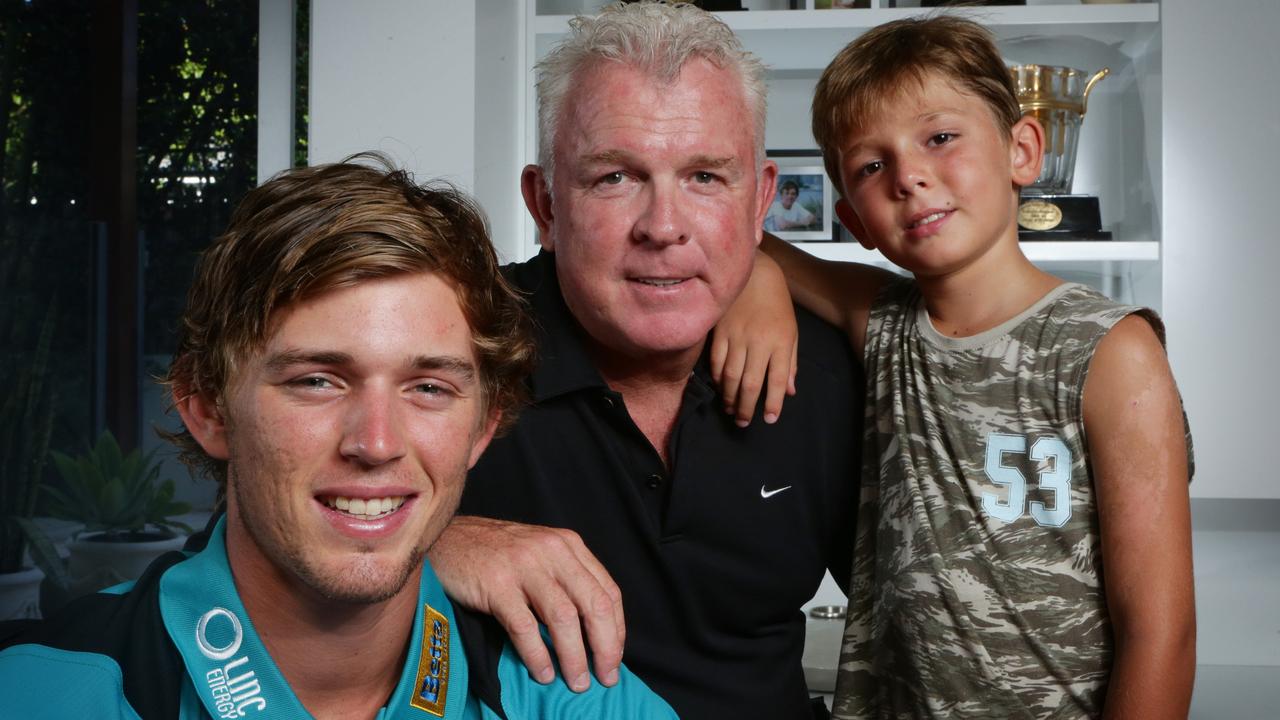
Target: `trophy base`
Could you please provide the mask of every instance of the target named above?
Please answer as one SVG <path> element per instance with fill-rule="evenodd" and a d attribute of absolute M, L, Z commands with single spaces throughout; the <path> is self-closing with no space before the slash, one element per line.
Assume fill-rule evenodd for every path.
<path fill-rule="evenodd" d="M 1112 241 L 1112 233 L 1108 231 L 1036 231 L 1020 230 L 1018 236 L 1020 241 L 1024 242 L 1045 241 Z"/>
<path fill-rule="evenodd" d="M 1101 230 L 1099 201 L 1096 196 L 1080 195 L 1024 194 L 1018 212 L 1019 236 L 1021 240 L 1111 240 L 1111 232 Z"/>

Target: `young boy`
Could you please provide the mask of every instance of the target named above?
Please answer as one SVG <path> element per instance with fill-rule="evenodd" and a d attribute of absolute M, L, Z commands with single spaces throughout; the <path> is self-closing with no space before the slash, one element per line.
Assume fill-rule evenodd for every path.
<path fill-rule="evenodd" d="M 1083 286 L 1067 283 L 1036 268 L 1019 249 L 1016 219 L 1020 188 L 1037 179 L 1045 135 L 1035 120 L 1021 116 L 1008 71 L 988 32 L 969 20 L 940 16 L 891 22 L 867 33 L 841 51 L 821 76 L 813 105 L 813 128 L 829 174 L 842 188 L 837 215 L 859 240 L 914 276 L 908 279 L 866 266 L 824 262 L 768 237 L 764 248 L 783 268 L 795 299 L 848 332 L 862 355 L 868 380 L 864 464 L 849 611 L 836 690 L 836 718 L 923 717 L 975 718 L 1186 717 L 1195 665 L 1189 504 L 1190 446 L 1179 398 L 1164 354 L 1162 324 L 1152 311 L 1118 304 Z"/>

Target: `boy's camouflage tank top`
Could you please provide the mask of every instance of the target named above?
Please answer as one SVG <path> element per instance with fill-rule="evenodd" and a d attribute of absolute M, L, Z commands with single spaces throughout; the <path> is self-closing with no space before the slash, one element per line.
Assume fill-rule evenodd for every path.
<path fill-rule="evenodd" d="M 950 339 L 934 330 L 914 282 L 902 277 L 881 290 L 870 316 L 864 358 L 868 387 L 860 500 L 848 616 L 838 673 L 835 718 L 1074 718 L 1099 716 L 1111 663 L 1112 641 L 1103 588 L 1097 512 L 1083 426 L 1082 395 L 1088 364 L 1101 338 L 1128 314 L 1142 313 L 1163 340 L 1163 325 L 1151 310 L 1117 304 L 1083 285 L 1063 283 L 1014 319 L 974 337 Z"/>

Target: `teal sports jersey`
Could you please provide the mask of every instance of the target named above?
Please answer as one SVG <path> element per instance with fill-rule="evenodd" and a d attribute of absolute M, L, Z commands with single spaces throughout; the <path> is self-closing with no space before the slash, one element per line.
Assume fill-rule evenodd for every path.
<path fill-rule="evenodd" d="M 227 560 L 223 519 L 216 526 L 204 551 L 188 556 L 174 553 L 161 559 L 134 585 L 82 599 L 52 620 L 25 627 L 20 635 L 0 639 L 0 716 L 29 718 L 267 718 L 283 720 L 310 718 L 261 642 L 252 621 L 240 601 Z M 474 621 L 459 618 L 428 563 L 422 573 L 412 635 L 401 677 L 377 719 L 457 720 L 487 718 L 675 718 L 670 707 L 624 667 L 617 685 L 608 689 L 595 682 L 585 693 L 573 693 L 559 680 L 545 686 L 534 682 L 508 642 L 488 655 L 465 643 L 484 644 L 487 638 Z M 487 681 L 474 684 L 484 696 L 474 691 L 469 657 L 491 659 L 493 666 L 476 669 Z"/>

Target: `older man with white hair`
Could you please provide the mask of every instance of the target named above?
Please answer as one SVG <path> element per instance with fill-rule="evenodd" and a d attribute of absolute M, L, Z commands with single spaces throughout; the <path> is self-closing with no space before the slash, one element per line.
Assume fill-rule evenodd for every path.
<path fill-rule="evenodd" d="M 627 665 L 684 717 L 813 717 L 801 666 L 805 621 L 799 607 L 812 597 L 828 567 L 840 578 L 848 574 L 857 447 L 855 366 L 842 335 L 801 312 L 800 389 L 783 420 L 743 426 L 723 411 L 708 368 L 708 335 L 747 283 L 778 173 L 764 153 L 765 70 L 718 18 L 692 6 L 643 2 L 607 8 L 597 16 L 575 18 L 569 38 L 538 65 L 540 163 L 525 168 L 520 181 L 526 204 L 541 233 L 542 253 L 506 272 L 528 294 L 539 326 L 539 363 L 529 380 L 533 400 L 510 435 L 495 441 L 470 475 L 460 512 L 431 555 L 451 595 L 498 618 L 537 679 L 550 682 L 554 671 L 538 628 L 540 618 L 556 648 L 564 681 L 577 691 L 592 684 L 581 635 L 586 632 L 597 680 L 612 685 L 624 646 Z"/>

